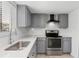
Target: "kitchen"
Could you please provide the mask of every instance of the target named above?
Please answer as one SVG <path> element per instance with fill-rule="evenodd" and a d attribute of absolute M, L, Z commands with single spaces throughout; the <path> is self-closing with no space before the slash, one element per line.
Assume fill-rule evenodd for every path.
<path fill-rule="evenodd" d="M 46 1 L 15 1 L 10 2 L 12 1 L 7 2 L 9 1 L 4 2 L 3 0 L 2 5 L 2 21 L 3 21 L 7 20 L 9 24 L 9 30 L 4 30 L 8 32 L 6 32 L 0 33 L 1 34 L 1 38 L 0 42 L 3 42 L 1 43 L 0 44 L 0 52 L 4 52 L 2 53 L 0 53 L 1 56 L 0 57 L 10 57 L 14 58 L 18 57 L 31 58 L 51 58 L 55 57 L 56 59 L 57 57 L 64 58 L 62 57 L 68 58 L 78 57 L 77 58 L 79 57 L 78 51 L 79 53 L 78 47 L 79 49 L 78 38 L 78 33 L 79 27 L 77 27 L 79 24 L 79 20 L 78 22 L 79 16 L 78 18 L 79 14 L 79 0 L 78 2 L 68 1 L 62 1 L 58 2 L 54 1 L 50 2 Z M 4 35 L 5 37 L 6 35 L 6 41 L 5 39 Z M 4 41 L 1 41 L 2 40 Z"/>

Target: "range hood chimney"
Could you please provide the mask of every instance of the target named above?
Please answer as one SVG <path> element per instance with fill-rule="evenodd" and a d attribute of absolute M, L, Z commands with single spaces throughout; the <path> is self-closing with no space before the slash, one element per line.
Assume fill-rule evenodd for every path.
<path fill-rule="evenodd" d="M 57 23 L 59 23 L 58 16 L 57 14 L 53 15 L 55 14 L 50 14 L 50 21 L 49 19 L 48 23 L 52 22 Z"/>

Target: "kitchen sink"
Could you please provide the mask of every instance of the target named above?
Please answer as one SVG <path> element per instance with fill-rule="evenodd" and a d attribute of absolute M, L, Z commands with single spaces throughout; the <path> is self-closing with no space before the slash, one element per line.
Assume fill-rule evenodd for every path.
<path fill-rule="evenodd" d="M 20 41 L 16 43 L 9 47 L 4 50 L 8 51 L 12 51 L 21 50 L 29 45 L 30 41 Z"/>

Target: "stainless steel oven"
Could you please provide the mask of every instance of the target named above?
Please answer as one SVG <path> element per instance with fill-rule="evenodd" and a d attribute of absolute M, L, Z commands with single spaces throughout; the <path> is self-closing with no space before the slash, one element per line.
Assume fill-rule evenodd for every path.
<path fill-rule="evenodd" d="M 62 38 L 60 37 L 54 38 L 56 37 L 47 37 L 47 49 L 52 50 L 62 50 Z"/>
<path fill-rule="evenodd" d="M 48 55 L 53 54 L 62 54 L 62 46 L 63 48 L 62 43 L 62 36 L 59 36 L 58 32 L 59 34 L 59 31 L 57 30 L 51 30 L 53 31 L 49 30 L 46 32 L 46 46 L 47 46 L 46 50 Z"/>

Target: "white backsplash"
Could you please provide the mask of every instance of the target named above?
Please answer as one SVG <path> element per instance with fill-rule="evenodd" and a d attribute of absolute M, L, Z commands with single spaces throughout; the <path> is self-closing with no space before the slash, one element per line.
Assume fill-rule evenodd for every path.
<path fill-rule="evenodd" d="M 45 38 L 45 30 L 48 28 L 19 28 L 18 30 L 18 34 L 19 38 L 28 37 L 32 36 L 43 37 L 44 36 Z M 68 29 L 56 29 L 59 30 L 59 35 L 60 35 L 64 37 L 70 37 L 69 31 L 70 32 Z M 48 30 L 53 30 L 49 28 Z"/>
<path fill-rule="evenodd" d="M 35 36 L 45 36 L 45 28 L 31 28 L 30 33 L 30 35 Z"/>

